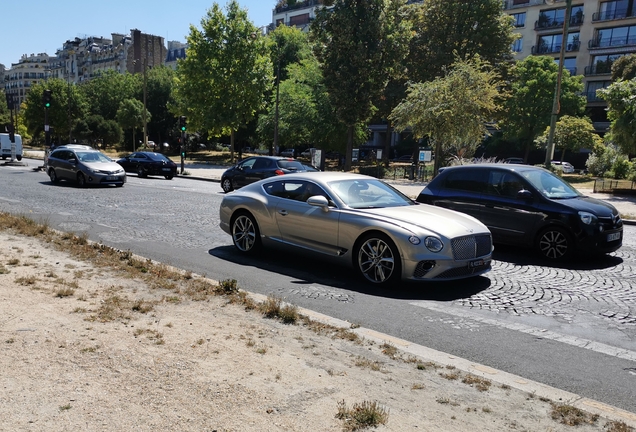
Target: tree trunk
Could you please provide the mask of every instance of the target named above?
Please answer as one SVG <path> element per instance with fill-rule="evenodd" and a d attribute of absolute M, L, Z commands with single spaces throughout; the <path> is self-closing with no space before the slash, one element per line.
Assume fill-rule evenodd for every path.
<path fill-rule="evenodd" d="M 353 124 L 347 127 L 347 145 L 345 158 L 345 162 L 344 171 L 346 172 L 351 171 L 353 143 L 354 128 Z"/>
<path fill-rule="evenodd" d="M 384 166 L 387 168 L 389 167 L 389 161 L 391 145 L 391 140 L 392 130 L 393 130 L 391 121 L 387 119 L 387 124 L 385 141 L 383 159 Z"/>
<path fill-rule="evenodd" d="M 442 155 L 442 143 L 439 141 L 435 141 L 435 158 L 434 163 L 433 178 L 438 174 L 440 166 Z"/>
<path fill-rule="evenodd" d="M 135 152 L 135 127 L 133 127 L 132 134 L 132 151 Z"/>
<path fill-rule="evenodd" d="M 233 165 L 234 163 L 234 139 L 235 135 L 234 134 L 234 130 L 232 130 L 231 135 L 230 144 L 231 162 Z"/>

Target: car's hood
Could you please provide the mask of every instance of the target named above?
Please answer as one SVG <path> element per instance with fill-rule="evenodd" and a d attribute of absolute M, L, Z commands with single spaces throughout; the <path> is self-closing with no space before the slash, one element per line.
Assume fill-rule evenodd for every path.
<path fill-rule="evenodd" d="M 423 204 L 404 207 L 393 207 L 370 209 L 360 211 L 368 212 L 383 218 L 387 221 L 400 225 L 406 229 L 416 232 L 421 231 L 433 233 L 446 237 L 455 237 L 465 235 L 480 233 L 489 233 L 488 228 L 478 220 L 469 215 L 440 207 Z"/>
<path fill-rule="evenodd" d="M 107 171 L 112 172 L 116 171 L 123 170 L 123 167 L 116 162 L 84 162 L 85 166 L 92 169 L 102 171 Z"/>
<path fill-rule="evenodd" d="M 609 217 L 618 214 L 618 210 L 610 203 L 595 198 L 583 196 L 573 198 L 555 199 L 551 200 L 578 211 L 584 211 L 589 212 L 599 217 Z"/>

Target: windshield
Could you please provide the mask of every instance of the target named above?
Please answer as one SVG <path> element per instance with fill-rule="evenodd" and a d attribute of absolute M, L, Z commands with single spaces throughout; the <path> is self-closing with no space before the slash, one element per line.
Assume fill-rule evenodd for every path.
<path fill-rule="evenodd" d="M 551 199 L 572 198 L 582 195 L 579 192 L 562 179 L 548 171 L 544 170 L 529 170 L 527 171 L 521 171 L 520 174 L 524 177 L 538 190 L 546 197 Z"/>
<path fill-rule="evenodd" d="M 401 206 L 414 205 L 414 202 L 406 196 L 385 183 L 381 181 L 372 179 L 351 179 L 331 182 L 329 184 L 334 193 L 348 206 L 355 209 L 394 207 Z"/>
<path fill-rule="evenodd" d="M 112 162 L 112 160 L 105 155 L 100 152 L 95 151 L 85 152 L 78 151 L 75 153 L 79 161 L 91 163 L 98 163 Z"/>
<path fill-rule="evenodd" d="M 305 169 L 303 165 L 299 162 L 294 160 L 278 160 L 277 163 L 280 168 L 291 170 L 304 171 Z"/>

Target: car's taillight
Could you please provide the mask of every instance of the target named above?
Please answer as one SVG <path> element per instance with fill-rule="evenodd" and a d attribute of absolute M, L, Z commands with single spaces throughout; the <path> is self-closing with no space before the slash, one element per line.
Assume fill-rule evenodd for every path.
<path fill-rule="evenodd" d="M 280 170 L 281 169 L 277 169 L 275 172 L 276 175 L 283 175 L 285 174 L 284 171 Z"/>

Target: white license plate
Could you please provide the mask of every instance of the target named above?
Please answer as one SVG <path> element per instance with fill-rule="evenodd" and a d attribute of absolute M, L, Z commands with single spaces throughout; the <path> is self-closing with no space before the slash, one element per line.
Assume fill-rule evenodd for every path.
<path fill-rule="evenodd" d="M 620 239 L 621 233 L 619 232 L 615 232 L 617 233 L 611 233 L 607 235 L 607 240 L 608 242 L 615 241 Z"/>
<path fill-rule="evenodd" d="M 171 170 L 170 168 L 162 168 L 162 172 L 163 171 L 167 172 Z"/>
<path fill-rule="evenodd" d="M 118 177 L 114 176 L 107 176 L 106 179 L 106 181 L 114 181 L 118 179 Z"/>

